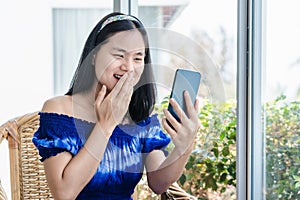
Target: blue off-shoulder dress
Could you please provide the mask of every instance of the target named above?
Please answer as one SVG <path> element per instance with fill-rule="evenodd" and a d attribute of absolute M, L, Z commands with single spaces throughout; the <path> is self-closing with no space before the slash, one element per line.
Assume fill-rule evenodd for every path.
<path fill-rule="evenodd" d="M 162 130 L 156 114 L 149 117 L 145 120 L 133 125 L 118 125 L 113 132 L 107 145 L 105 152 L 97 170 L 93 177 L 90 181 L 80 193 L 76 199 L 80 199 L 129 200 L 134 191 L 135 187 L 142 177 L 144 166 L 144 159 L 147 154 L 155 149 L 159 149 L 163 150 L 170 141 L 170 139 Z M 77 154 L 84 144 L 95 124 L 84 120 L 61 114 L 40 112 L 40 125 L 38 129 L 35 133 L 32 140 L 39 151 L 42 161 L 59 153 L 66 151 L 70 152 L 73 156 Z"/>

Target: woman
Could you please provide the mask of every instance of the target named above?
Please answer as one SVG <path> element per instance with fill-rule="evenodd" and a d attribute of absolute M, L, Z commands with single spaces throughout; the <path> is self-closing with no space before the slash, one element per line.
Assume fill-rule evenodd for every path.
<path fill-rule="evenodd" d="M 151 115 L 155 102 L 155 93 L 156 89 L 153 80 L 150 55 L 147 34 L 142 24 L 137 18 L 119 13 L 113 13 L 106 16 L 97 24 L 88 37 L 78 66 L 72 81 L 70 89 L 65 95 L 55 97 L 46 101 L 40 113 L 40 126 L 33 138 L 33 142 L 37 147 L 42 158 L 49 187 L 55 199 L 130 199 L 135 187 L 142 176 L 144 167 L 146 167 L 148 184 L 155 193 L 161 194 L 174 182 L 180 177 L 193 146 L 193 142 L 199 126 L 199 121 L 197 115 L 198 101 L 193 105 L 187 93 L 185 95 L 190 116 L 185 115 L 174 100 L 170 101 L 176 112 L 181 114 L 181 123 L 177 122 L 166 109 L 164 112 L 166 117 L 161 121 L 163 126 L 170 136 L 175 146 L 166 159 L 163 148 L 170 142 L 170 138 L 163 133 L 156 114 Z M 169 121 L 174 130 L 168 125 L 167 120 Z"/>

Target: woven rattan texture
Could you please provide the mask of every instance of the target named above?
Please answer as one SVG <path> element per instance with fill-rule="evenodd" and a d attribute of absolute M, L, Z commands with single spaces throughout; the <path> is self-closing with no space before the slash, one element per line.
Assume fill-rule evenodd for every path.
<path fill-rule="evenodd" d="M 38 151 L 32 142 L 32 138 L 34 133 L 37 129 L 39 125 L 39 120 L 38 116 L 24 124 L 19 127 L 20 141 L 20 149 L 19 154 L 20 162 L 20 169 L 21 191 L 21 199 L 28 199 L 32 200 L 39 199 L 52 199 L 50 191 L 48 187 L 44 171 L 44 168 L 39 156 Z"/>
<path fill-rule="evenodd" d="M 6 193 L 5 193 L 1 183 L 1 180 L 0 182 L 0 200 L 6 200 L 7 198 Z"/>

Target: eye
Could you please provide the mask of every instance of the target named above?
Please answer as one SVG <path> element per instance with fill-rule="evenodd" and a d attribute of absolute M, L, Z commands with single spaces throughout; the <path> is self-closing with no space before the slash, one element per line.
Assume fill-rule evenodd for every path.
<path fill-rule="evenodd" d="M 120 54 L 113 54 L 114 57 L 120 58 L 124 58 L 124 55 Z"/>
<path fill-rule="evenodd" d="M 133 60 L 139 61 L 137 62 L 142 62 L 144 59 L 141 57 L 137 57 Z"/>

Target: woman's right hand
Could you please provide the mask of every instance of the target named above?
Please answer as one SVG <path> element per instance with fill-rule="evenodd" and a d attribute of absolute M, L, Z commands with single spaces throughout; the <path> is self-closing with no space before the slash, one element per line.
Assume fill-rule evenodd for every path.
<path fill-rule="evenodd" d="M 133 94 L 134 79 L 132 73 L 125 73 L 108 95 L 106 97 L 107 89 L 104 84 L 96 97 L 94 108 L 97 116 L 97 121 L 105 134 L 108 138 L 116 126 L 122 121 L 128 109 L 132 94 Z"/>

